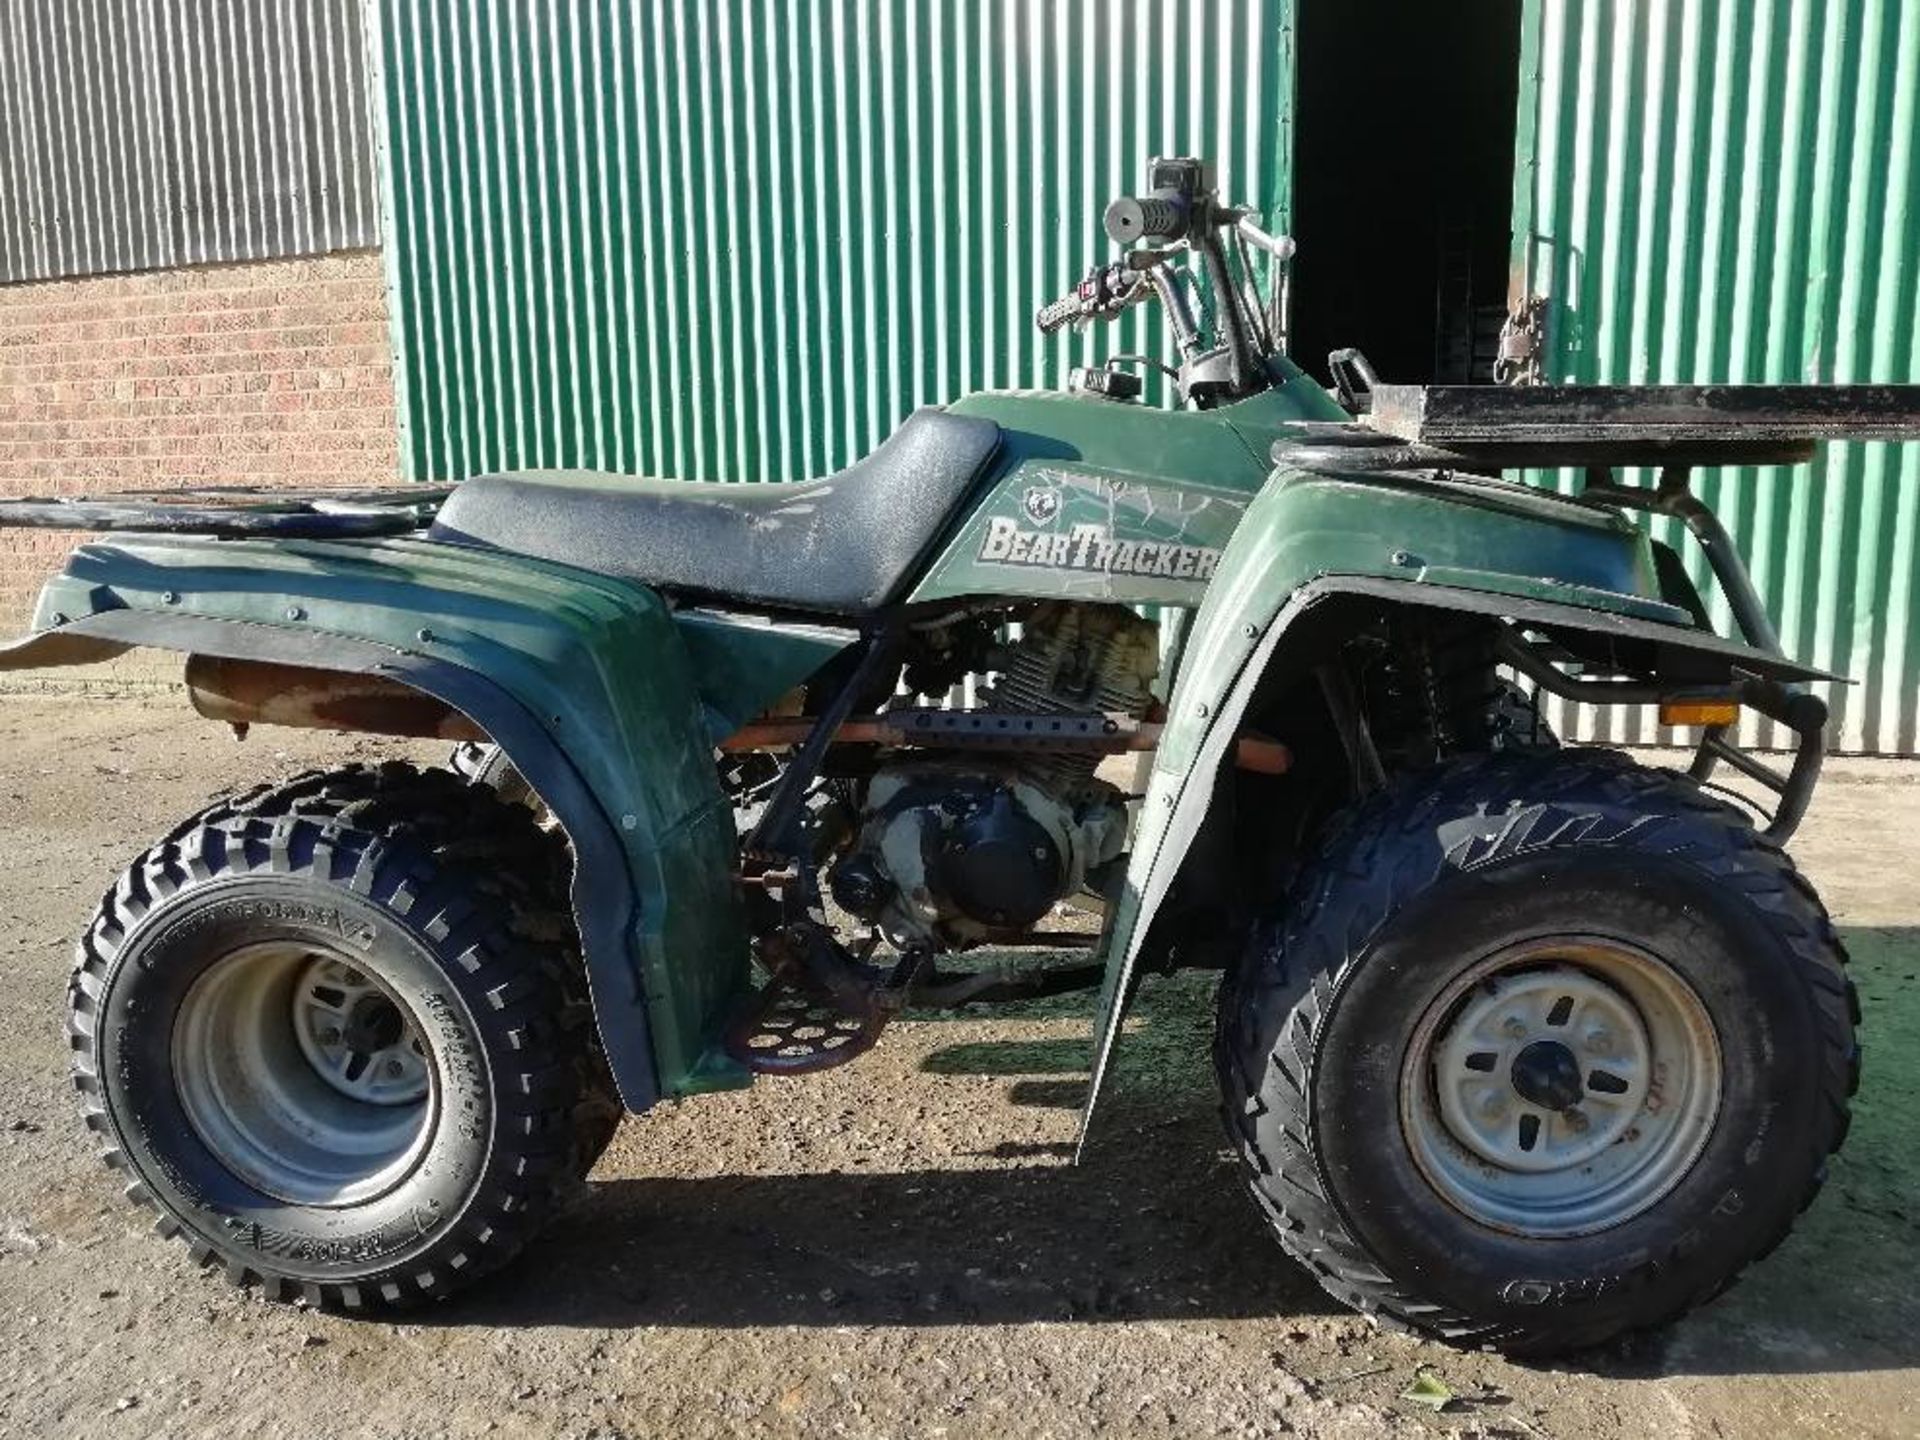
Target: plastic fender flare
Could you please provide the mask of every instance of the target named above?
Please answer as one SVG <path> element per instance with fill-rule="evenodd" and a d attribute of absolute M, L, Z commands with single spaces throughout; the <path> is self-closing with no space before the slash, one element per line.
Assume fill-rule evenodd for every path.
<path fill-rule="evenodd" d="M 1217 707 L 1186 704 L 1184 681 L 1176 683 L 1162 755 L 1180 731 L 1200 737 L 1185 770 L 1154 768 L 1145 800 L 1133 858 L 1106 943 L 1107 962 L 1088 1091 L 1082 1110 L 1078 1148 L 1083 1153 L 1131 994 L 1139 953 L 1209 809 L 1216 779 L 1260 681 L 1294 623 L 1313 605 L 1337 596 L 1371 597 L 1411 607 L 1525 620 L 1529 623 L 1657 642 L 1663 646 L 1782 680 L 1827 679 L 1826 673 L 1708 632 L 1511 593 L 1456 588 L 1417 580 L 1358 575 L 1328 575 L 1297 586 L 1264 625 L 1239 627 L 1238 666 Z"/>
<path fill-rule="evenodd" d="M 342 672 L 378 674 L 429 695 L 467 716 L 497 743 L 559 821 L 576 854 L 570 897 L 588 973 L 589 989 L 602 1046 L 627 1110 L 641 1112 L 660 1099 L 660 1084 L 650 1032 L 646 998 L 636 978 L 626 942 L 639 902 L 613 825 L 568 757 L 522 704 L 501 687 L 472 669 L 362 639 L 297 631 L 260 623 L 114 609 L 83 617 L 0 650 L 0 669 L 104 659 L 138 646 L 242 660 L 269 661 Z"/>

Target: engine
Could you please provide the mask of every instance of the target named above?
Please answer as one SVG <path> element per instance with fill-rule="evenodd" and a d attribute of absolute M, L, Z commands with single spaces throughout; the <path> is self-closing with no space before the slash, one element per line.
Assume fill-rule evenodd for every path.
<path fill-rule="evenodd" d="M 904 759 L 882 767 L 868 782 L 855 840 L 830 872 L 830 891 L 842 909 L 876 924 L 895 946 L 953 950 L 1008 937 L 1035 927 L 1056 902 L 1080 891 L 1091 873 L 1123 852 L 1129 825 L 1124 794 L 1095 775 L 1101 756 L 1091 752 L 1051 751 L 1008 756 Z M 1042 607 L 1025 624 L 1020 638 L 991 656 L 997 680 L 983 698 L 986 711 L 1142 717 L 1152 702 L 1150 687 L 1158 668 L 1157 628 L 1123 607 L 1060 602 Z"/>

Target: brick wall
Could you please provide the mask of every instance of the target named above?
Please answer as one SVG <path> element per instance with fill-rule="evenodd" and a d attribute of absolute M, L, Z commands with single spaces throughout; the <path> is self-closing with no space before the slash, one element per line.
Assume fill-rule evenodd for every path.
<path fill-rule="evenodd" d="M 221 484 L 389 483 L 398 478 L 397 441 L 380 256 L 370 253 L 0 286 L 0 497 Z M 40 583 L 81 537 L 64 533 L 0 529 L 0 640 L 21 633 Z"/>

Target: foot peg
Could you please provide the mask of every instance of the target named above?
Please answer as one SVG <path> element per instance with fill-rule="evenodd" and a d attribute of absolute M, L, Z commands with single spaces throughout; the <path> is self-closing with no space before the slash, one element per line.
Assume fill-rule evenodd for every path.
<path fill-rule="evenodd" d="M 731 1057 L 755 1073 L 794 1075 L 832 1068 L 850 1061 L 874 1046 L 891 1013 L 874 1008 L 865 1016 L 850 1014 L 777 977 L 757 992 L 727 1031 L 726 1048 Z"/>

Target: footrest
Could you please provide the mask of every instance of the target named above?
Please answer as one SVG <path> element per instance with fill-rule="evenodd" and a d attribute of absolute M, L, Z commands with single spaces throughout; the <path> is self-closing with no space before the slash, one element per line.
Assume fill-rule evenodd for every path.
<path fill-rule="evenodd" d="M 777 978 L 758 991 L 727 1031 L 726 1050 L 736 1061 L 755 1073 L 793 1075 L 828 1069 L 849 1062 L 875 1045 L 886 1019 L 878 1013 L 865 1017 L 849 1014 Z"/>

